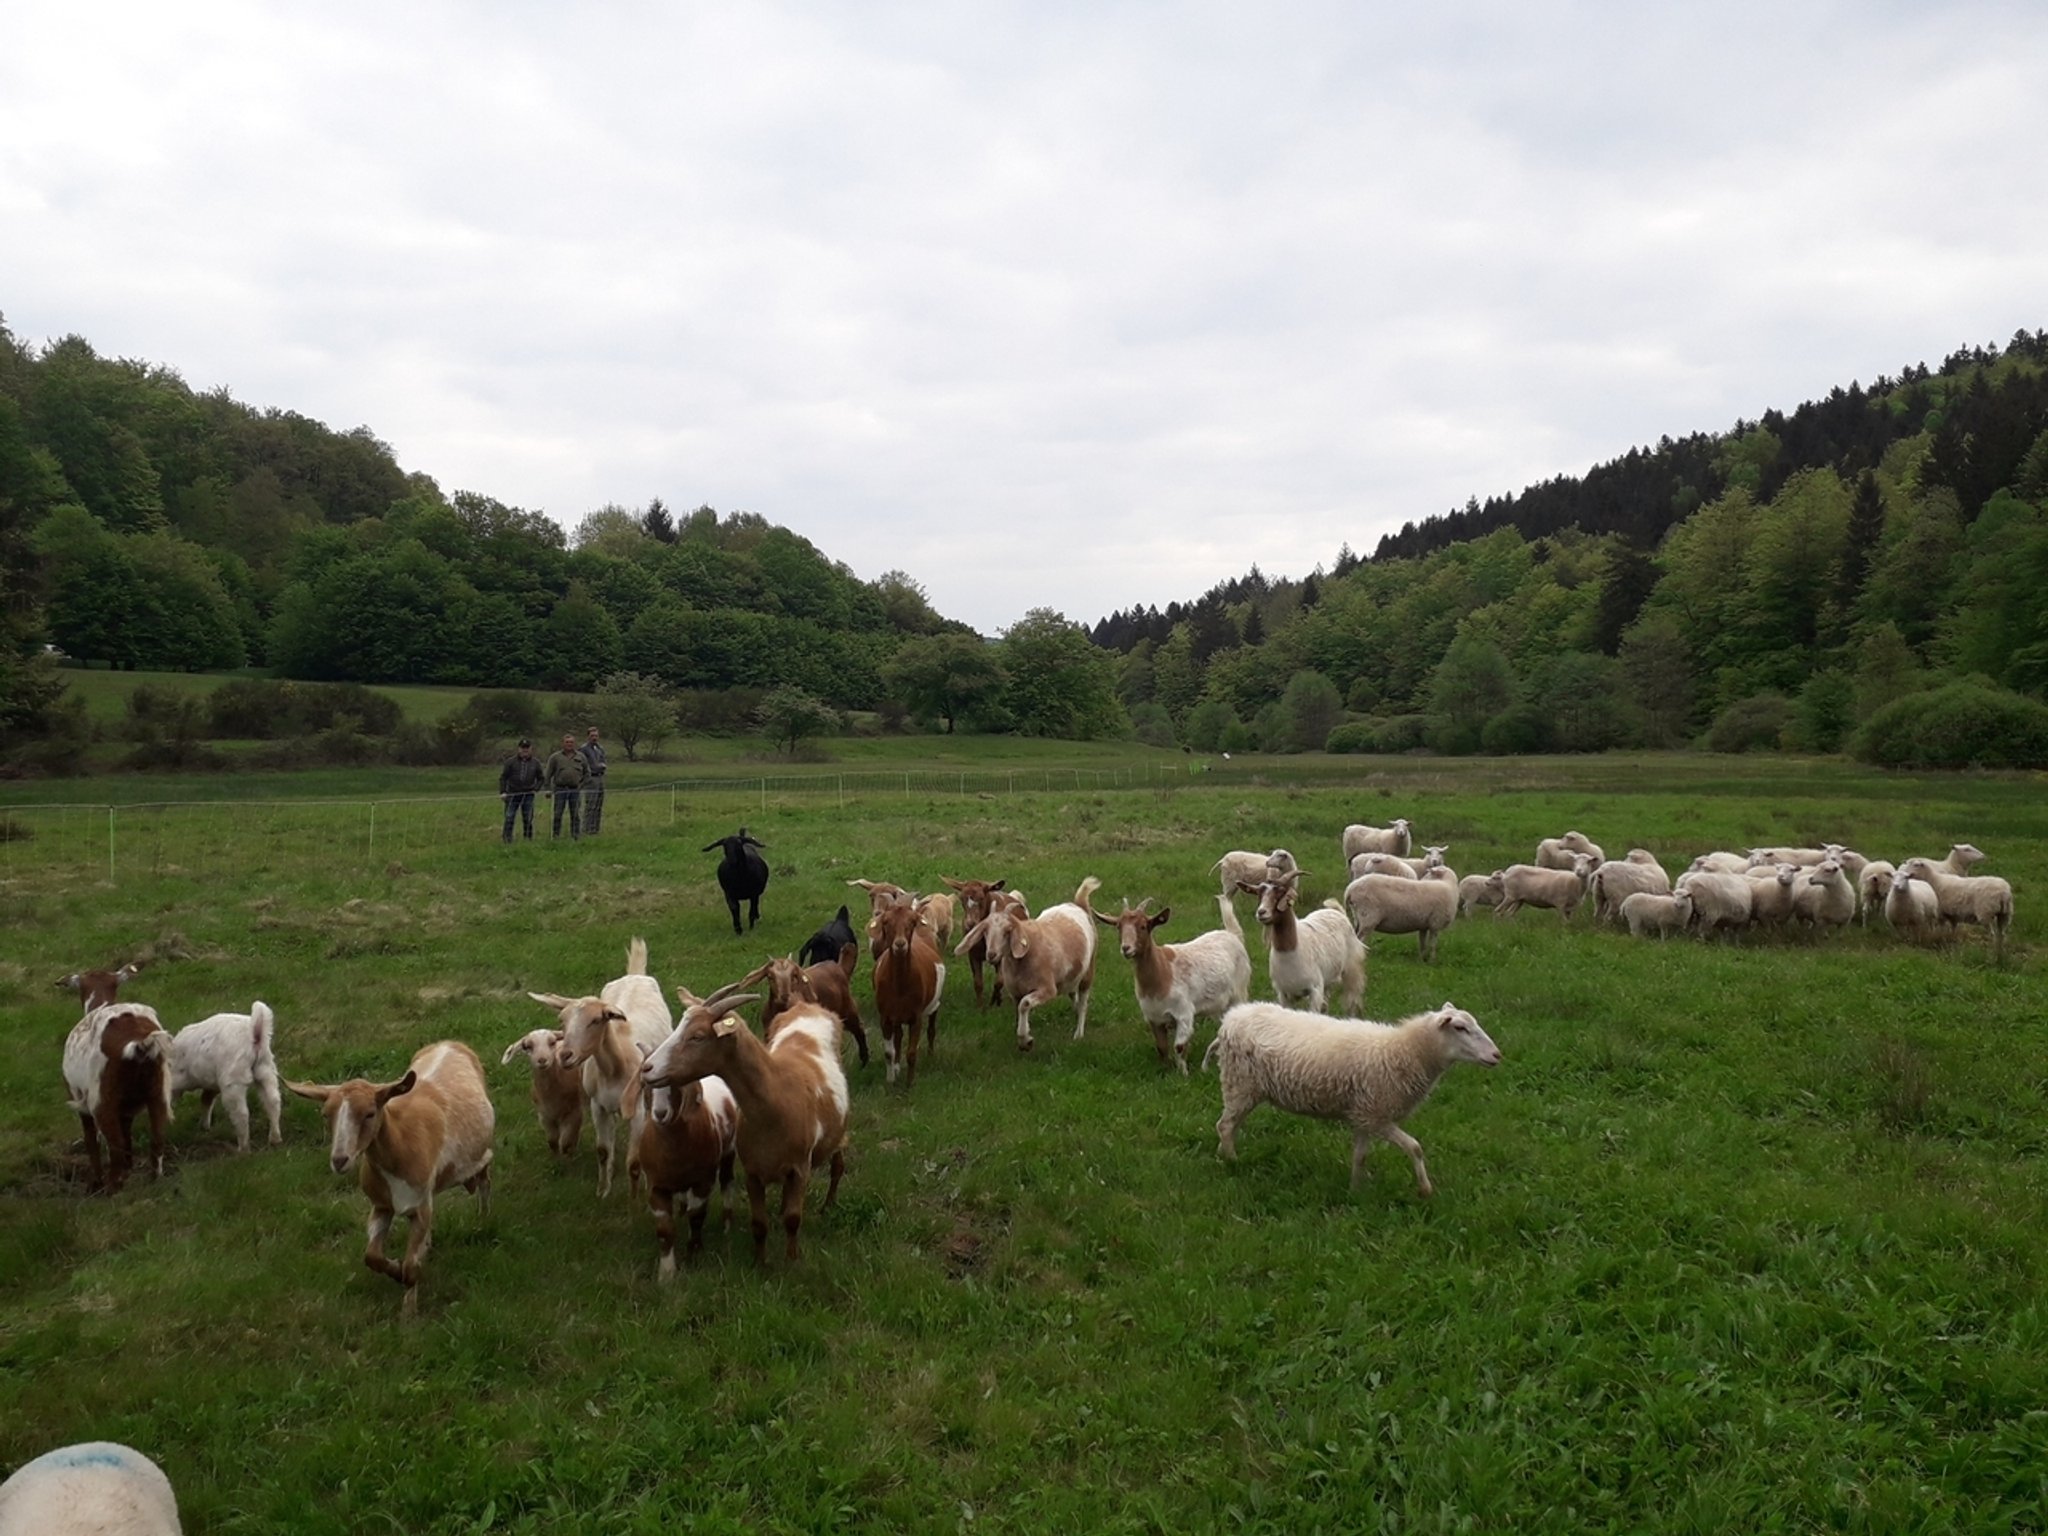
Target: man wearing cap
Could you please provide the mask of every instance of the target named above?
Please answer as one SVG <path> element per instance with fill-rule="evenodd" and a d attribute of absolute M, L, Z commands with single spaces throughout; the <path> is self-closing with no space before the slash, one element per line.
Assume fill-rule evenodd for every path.
<path fill-rule="evenodd" d="M 608 766 L 605 750 L 600 743 L 598 726 L 588 726 L 587 740 L 581 749 L 588 770 L 583 793 L 585 834 L 595 836 L 600 832 L 605 795 L 605 780 Z"/>
<path fill-rule="evenodd" d="M 548 758 L 543 771 L 544 781 L 552 794 L 554 804 L 551 837 L 559 838 L 564 810 L 568 812 L 571 840 L 580 840 L 581 832 L 580 803 L 582 787 L 589 776 L 589 765 L 577 747 L 572 733 L 562 735 L 560 748 Z"/>
<path fill-rule="evenodd" d="M 507 846 L 512 842 L 515 815 L 523 817 L 525 839 L 532 840 L 534 833 L 534 796 L 542 781 L 542 766 L 534 757 L 531 739 L 522 738 L 518 743 L 515 755 L 505 760 L 501 769 L 499 792 L 505 806 L 502 840 Z"/>

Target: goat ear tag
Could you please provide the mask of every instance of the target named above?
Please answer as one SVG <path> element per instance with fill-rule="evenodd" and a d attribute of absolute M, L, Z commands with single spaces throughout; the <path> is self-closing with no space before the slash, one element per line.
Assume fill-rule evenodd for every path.
<path fill-rule="evenodd" d="M 713 1033 L 719 1037 L 726 1037 L 732 1035 L 739 1026 L 736 1018 L 731 1015 L 724 1015 L 715 1020 L 713 1024 Z"/>

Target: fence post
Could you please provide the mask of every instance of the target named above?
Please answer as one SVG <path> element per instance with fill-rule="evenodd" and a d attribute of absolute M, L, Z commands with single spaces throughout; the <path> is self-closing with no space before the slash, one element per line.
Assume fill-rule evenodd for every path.
<path fill-rule="evenodd" d="M 672 782 L 671 791 L 671 826 L 673 826 L 676 819 L 677 809 L 677 786 Z"/>
<path fill-rule="evenodd" d="M 108 870 L 110 883 L 115 880 L 115 808 L 110 805 L 107 810 L 108 826 Z"/>
<path fill-rule="evenodd" d="M 375 837 L 377 804 L 373 801 L 370 805 L 368 848 L 368 859 L 373 865 L 375 854 Z"/>

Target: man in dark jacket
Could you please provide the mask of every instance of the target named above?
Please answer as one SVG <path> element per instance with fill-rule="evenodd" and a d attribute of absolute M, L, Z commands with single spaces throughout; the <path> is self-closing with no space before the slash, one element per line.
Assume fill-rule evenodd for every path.
<path fill-rule="evenodd" d="M 542 781 L 541 764 L 534 758 L 531 739 L 520 739 L 515 755 L 505 760 L 501 769 L 499 791 L 505 807 L 502 840 L 508 846 L 512 841 L 515 816 L 523 817 L 525 839 L 532 840 L 534 833 L 534 796 Z"/>
<path fill-rule="evenodd" d="M 580 800 L 582 788 L 588 776 L 588 764 L 577 748 L 573 734 L 564 733 L 559 750 L 550 755 L 544 767 L 543 778 L 553 797 L 552 837 L 559 838 L 564 810 L 568 812 L 571 840 L 581 840 Z"/>
<path fill-rule="evenodd" d="M 581 750 L 588 769 L 583 792 L 585 834 L 595 836 L 600 831 L 604 806 L 607 758 L 599 739 L 599 729 L 595 724 L 588 727 L 587 740 Z"/>

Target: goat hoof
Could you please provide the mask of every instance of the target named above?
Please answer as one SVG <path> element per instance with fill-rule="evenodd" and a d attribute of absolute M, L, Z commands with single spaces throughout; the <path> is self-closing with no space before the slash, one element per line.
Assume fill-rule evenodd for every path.
<path fill-rule="evenodd" d="M 1030 1039 L 1023 1039 L 1018 1042 L 1018 1048 L 1020 1052 L 1028 1053 L 1033 1050 L 1034 1041 Z"/>

